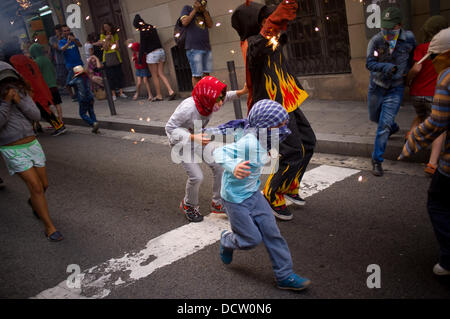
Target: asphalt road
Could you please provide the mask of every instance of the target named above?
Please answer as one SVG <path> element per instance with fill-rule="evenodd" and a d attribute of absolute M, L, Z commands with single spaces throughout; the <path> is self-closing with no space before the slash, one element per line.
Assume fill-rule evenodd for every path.
<path fill-rule="evenodd" d="M 217 242 L 171 264 L 156 270 L 149 276 L 113 290 L 106 298 L 174 298 L 181 299 L 198 298 L 231 299 L 382 298 L 450 298 L 450 280 L 437 279 L 431 270 L 438 257 L 438 248 L 426 210 L 426 193 L 430 179 L 424 176 L 388 173 L 382 178 L 374 178 L 369 171 L 362 171 L 363 183 L 352 176 L 308 198 L 306 207 L 294 208 L 294 220 L 287 222 L 278 222 L 279 227 L 290 248 L 296 272 L 312 280 L 311 288 L 301 293 L 283 291 L 276 288 L 269 258 L 263 244 L 250 251 L 236 251 L 232 265 L 224 266 L 218 256 L 219 246 Z M 56 226 L 66 238 L 61 243 L 50 243 L 44 238 L 42 225 L 33 216 L 27 204 L 28 194 L 25 186 L 19 178 L 8 176 L 4 164 L 0 164 L 0 175 L 7 185 L 0 192 L 0 298 L 29 298 L 57 285 L 68 277 L 67 266 L 75 263 L 83 270 L 117 257 L 143 249 L 148 241 L 189 223 L 177 208 L 183 195 L 186 177 L 182 168 L 172 163 L 168 146 L 150 142 L 137 142 L 104 135 L 98 136 L 71 132 L 55 138 L 45 134 L 39 138 L 47 157 L 47 167 L 50 186 L 47 193 L 51 215 Z M 367 267 L 372 264 L 379 265 L 381 270 L 381 288 L 369 289 L 366 283 L 368 276 Z M 211 187 L 211 172 L 205 167 L 205 179 L 201 188 L 200 207 L 208 207 Z M 309 169 L 319 166 L 312 164 Z"/>

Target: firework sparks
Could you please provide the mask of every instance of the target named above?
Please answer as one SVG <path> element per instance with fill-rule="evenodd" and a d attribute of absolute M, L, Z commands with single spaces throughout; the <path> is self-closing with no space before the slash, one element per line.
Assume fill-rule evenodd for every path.
<path fill-rule="evenodd" d="M 358 182 L 362 182 L 363 181 L 363 177 L 361 176 L 359 176 L 358 181 Z"/>
<path fill-rule="evenodd" d="M 117 47 L 116 43 L 115 45 L 114 43 L 111 47 L 111 50 L 115 50 Z"/>
<path fill-rule="evenodd" d="M 135 133 L 135 130 L 132 128 L 130 131 L 133 133 Z"/>
<path fill-rule="evenodd" d="M 274 52 L 276 50 L 279 44 L 278 39 L 278 37 L 277 36 L 273 36 L 269 41 L 267 46 L 271 45 Z"/>

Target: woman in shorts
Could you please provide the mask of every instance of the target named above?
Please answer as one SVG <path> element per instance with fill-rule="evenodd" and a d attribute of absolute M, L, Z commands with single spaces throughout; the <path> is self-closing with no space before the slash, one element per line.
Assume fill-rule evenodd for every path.
<path fill-rule="evenodd" d="M 40 119 L 41 115 L 39 110 L 29 95 L 30 89 L 21 76 L 17 73 L 15 69 L 5 62 L 0 62 L 0 153 L 4 159 L 10 175 L 18 174 L 29 189 L 30 198 L 27 202 L 32 206 L 35 216 L 41 220 L 45 226 L 45 236 L 51 241 L 60 241 L 64 238 L 61 233 L 57 231 L 53 223 L 50 218 L 45 193 L 48 186 L 48 181 L 45 164 L 46 159 L 42 148 L 33 131 L 31 121 L 36 121 Z"/>

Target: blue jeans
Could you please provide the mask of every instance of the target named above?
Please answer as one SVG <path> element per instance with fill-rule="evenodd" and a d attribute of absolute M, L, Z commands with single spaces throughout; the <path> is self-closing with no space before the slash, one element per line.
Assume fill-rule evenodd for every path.
<path fill-rule="evenodd" d="M 231 226 L 233 232 L 225 233 L 221 240 L 222 246 L 227 249 L 251 249 L 263 241 L 269 254 L 276 279 L 279 281 L 286 279 L 293 274 L 293 268 L 291 255 L 287 243 L 281 235 L 271 208 L 267 201 L 258 190 L 249 198 L 238 204 L 223 200 Z"/>
<path fill-rule="evenodd" d="M 93 126 L 94 122 L 97 122 L 96 116 L 94 112 L 94 101 L 92 100 L 88 102 L 85 102 L 79 101 L 79 114 L 81 118 L 91 126 Z M 88 112 L 89 116 L 87 114 Z"/>
<path fill-rule="evenodd" d="M 191 69 L 192 77 L 202 77 L 204 73 L 211 73 L 213 68 L 212 53 L 209 49 L 209 51 L 201 50 L 191 49 L 186 51 L 186 55 L 188 59 Z"/>
<path fill-rule="evenodd" d="M 399 110 L 403 98 L 404 90 L 403 86 L 387 89 L 374 85 L 373 87 L 369 87 L 368 98 L 369 119 L 378 124 L 374 145 L 374 150 L 372 154 L 372 159 L 379 163 L 383 162 L 383 154 L 384 154 L 389 136 L 392 132 L 398 129 L 398 125 L 395 122 L 395 118 Z"/>

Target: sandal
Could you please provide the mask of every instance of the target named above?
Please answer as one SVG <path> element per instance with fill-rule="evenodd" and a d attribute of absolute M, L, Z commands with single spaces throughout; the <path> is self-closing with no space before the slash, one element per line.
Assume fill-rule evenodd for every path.
<path fill-rule="evenodd" d="M 135 101 L 138 99 L 138 95 L 136 94 L 134 95 L 132 100 Z"/>
<path fill-rule="evenodd" d="M 153 98 L 153 96 L 149 96 L 147 100 L 149 101 L 153 101 L 154 96 Z"/>
<path fill-rule="evenodd" d="M 50 235 L 48 235 L 44 232 L 45 235 L 49 241 L 56 242 L 63 240 L 63 236 L 62 235 L 59 231 L 56 231 L 54 232 Z"/>
<path fill-rule="evenodd" d="M 163 99 L 161 98 L 154 97 L 154 99 L 153 97 L 151 101 L 153 102 L 158 101 L 156 102 L 163 101 Z"/>
<path fill-rule="evenodd" d="M 424 172 L 430 175 L 434 175 L 435 172 L 437 167 L 429 163 L 427 163 L 427 165 L 425 169 L 424 168 Z"/>
<path fill-rule="evenodd" d="M 168 98 L 169 101 L 174 100 L 175 100 L 176 96 L 177 96 L 176 92 L 175 92 L 171 94 Z"/>

